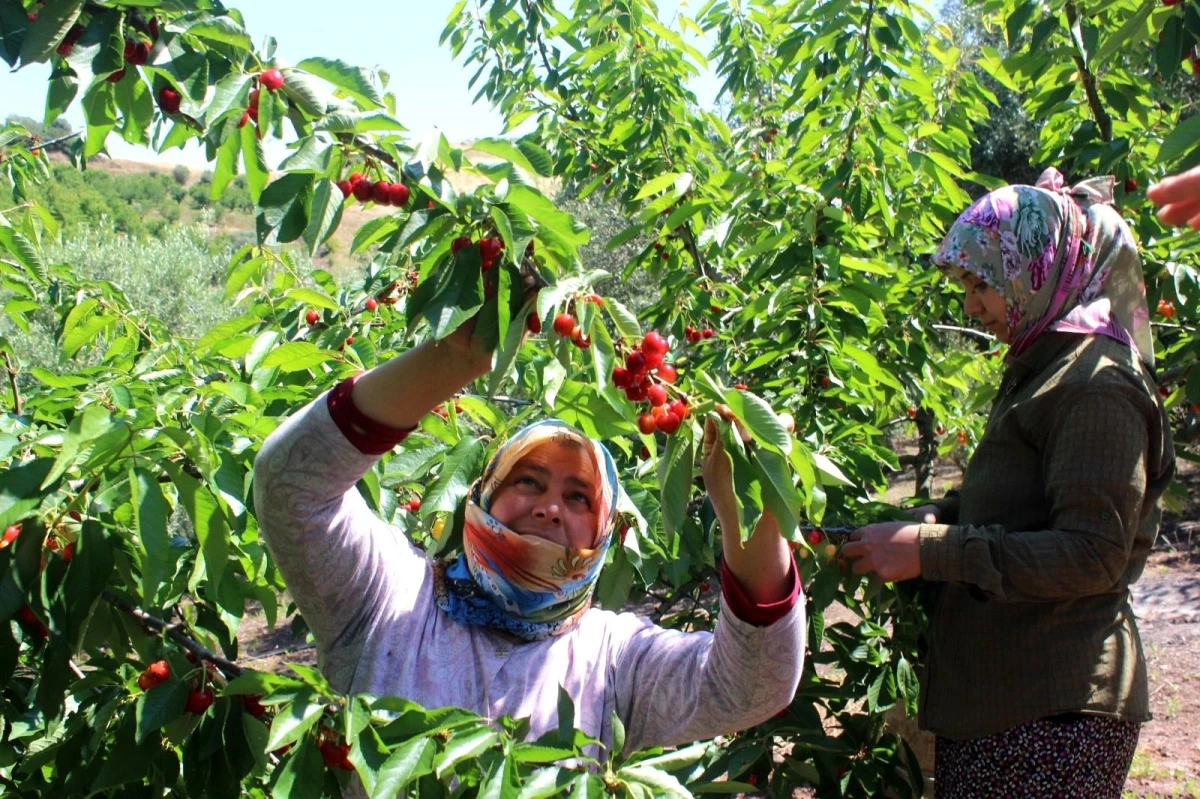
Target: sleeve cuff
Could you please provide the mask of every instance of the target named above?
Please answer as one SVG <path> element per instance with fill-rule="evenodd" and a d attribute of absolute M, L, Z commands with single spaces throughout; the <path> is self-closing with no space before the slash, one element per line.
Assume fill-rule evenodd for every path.
<path fill-rule="evenodd" d="M 357 375 L 344 380 L 327 394 L 327 405 L 331 418 L 344 436 L 361 452 L 368 455 L 380 455 L 385 454 L 406 438 L 415 428 L 396 428 L 381 423 L 368 417 L 360 411 L 354 403 L 352 396 L 353 385 Z"/>
<path fill-rule="evenodd" d="M 959 527 L 943 524 L 920 524 L 919 529 L 919 553 L 922 577 L 927 580 L 943 582 L 961 582 L 963 575 L 963 557 L 961 537 Z"/>
<path fill-rule="evenodd" d="M 801 585 L 797 568 L 793 558 L 789 574 L 790 585 L 787 596 L 779 601 L 768 603 L 758 603 L 750 598 L 741 584 L 723 560 L 721 566 L 721 578 L 722 592 L 729 608 L 738 619 L 754 626 L 763 627 L 769 626 L 787 615 L 799 601 Z"/>

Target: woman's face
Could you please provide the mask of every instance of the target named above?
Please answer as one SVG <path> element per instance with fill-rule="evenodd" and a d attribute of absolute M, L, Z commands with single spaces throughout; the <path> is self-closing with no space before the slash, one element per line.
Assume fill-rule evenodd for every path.
<path fill-rule="evenodd" d="M 979 319 L 983 325 L 1003 343 L 1010 343 L 1011 331 L 1008 324 L 1005 300 L 1000 293 L 973 274 L 965 270 L 959 270 L 958 279 L 965 289 L 964 307 L 969 316 Z"/>
<path fill-rule="evenodd" d="M 594 547 L 598 522 L 599 478 L 589 452 L 575 441 L 552 440 L 541 444 L 524 456 L 511 470 L 493 496 L 490 514 L 515 533 L 536 536 L 567 547 L 582 549 Z"/>

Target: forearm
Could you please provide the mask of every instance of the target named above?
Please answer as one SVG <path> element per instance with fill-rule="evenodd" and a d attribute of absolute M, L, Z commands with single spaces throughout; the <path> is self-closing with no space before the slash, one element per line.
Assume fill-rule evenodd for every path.
<path fill-rule="evenodd" d="M 429 340 L 359 376 L 355 381 L 352 394 L 355 405 L 366 416 L 383 424 L 398 428 L 414 428 L 423 416 L 458 392 L 465 386 L 487 373 L 490 367 L 490 354 L 465 351 L 444 341 Z"/>
<path fill-rule="evenodd" d="M 764 604 L 777 602 L 787 597 L 793 584 L 789 579 L 792 566 L 792 560 L 787 542 L 781 535 L 777 522 L 769 510 L 765 509 L 752 535 L 743 545 L 740 540 L 740 530 L 735 513 L 719 513 L 718 517 L 722 532 L 723 553 L 726 565 L 736 578 L 748 596 L 757 603 Z"/>

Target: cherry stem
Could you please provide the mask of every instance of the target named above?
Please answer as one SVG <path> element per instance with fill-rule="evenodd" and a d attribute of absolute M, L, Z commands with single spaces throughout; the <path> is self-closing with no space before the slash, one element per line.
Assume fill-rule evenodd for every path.
<path fill-rule="evenodd" d="M 151 615 L 109 591 L 105 589 L 101 595 L 104 600 L 136 619 L 147 628 L 164 633 L 200 660 L 212 663 L 228 675 L 240 676 L 244 670 L 236 664 L 212 652 L 184 632 L 183 624 L 171 624 Z"/>

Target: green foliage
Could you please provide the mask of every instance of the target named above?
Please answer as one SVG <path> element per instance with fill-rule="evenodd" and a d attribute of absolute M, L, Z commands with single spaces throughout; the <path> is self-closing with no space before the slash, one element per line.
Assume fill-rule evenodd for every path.
<path fill-rule="evenodd" d="M 229 255 L 211 298 L 196 305 L 196 285 L 213 283 L 212 247 L 184 231 L 174 271 L 105 233 L 59 242 L 63 232 L 104 217 L 121 230 L 116 209 L 88 207 L 94 171 L 59 179 L 15 127 L 0 131 L 5 316 L 28 338 L 0 337 L 0 348 L 20 376 L 1 430 L 0 523 L 23 523 L 16 543 L 1 550 L 0 654 L 4 707 L 0 775 L 25 795 L 82 795 L 126 786 L 181 795 L 333 795 L 350 779 L 383 796 L 414 784 L 423 796 L 451 792 L 687 796 L 696 792 L 813 784 L 821 796 L 920 793 L 920 773 L 906 745 L 882 726 L 882 712 L 901 703 L 912 712 L 925 603 L 912 587 L 870 583 L 839 568 L 835 542 L 800 535 L 811 524 L 854 525 L 899 513 L 874 501 L 897 462 L 884 437 L 919 406 L 945 428 L 943 451 L 975 438 L 1002 364 L 962 347 L 955 290 L 927 268 L 927 256 L 972 195 L 997 179 L 975 171 L 974 135 L 999 101 L 990 86 L 1005 86 L 1039 130 L 1035 160 L 1141 180 L 1200 159 L 1189 109 L 1143 75 L 1150 54 L 1160 70 L 1192 43 L 1191 6 L 1159 9 L 1119 0 L 1080 20 L 1073 4 L 1008 0 L 976 6 L 978 42 L 904 1 L 711 3 L 663 22 L 647 0 L 580 0 L 567 18 L 548 0 L 455 6 L 443 40 L 477 72 L 472 84 L 527 136 L 475 142 L 479 164 L 441 137 L 409 141 L 385 76 L 319 57 L 290 66 L 253 47 L 240 15 L 201 7 L 58 5 L 29 20 L 23 3 L 0 3 L 0 56 L 12 65 L 52 61 L 48 106 L 60 111 L 78 96 L 88 123 L 73 156 L 100 153 L 109 135 L 162 149 L 203 140 L 214 167 L 187 191 L 194 203 L 254 204 L 256 239 Z M 712 512 L 694 478 L 702 417 L 719 401 L 743 419 L 753 443 L 726 432 L 745 529 L 769 507 L 794 543 L 809 609 L 809 655 L 797 698 L 781 716 L 717 744 L 619 757 L 577 733 L 526 744 L 524 723 L 416 707 L 400 698 L 341 697 L 314 670 L 293 666 L 297 679 L 240 672 L 235 634 L 251 600 L 273 615 L 284 584 L 261 542 L 247 484 L 255 452 L 283 417 L 348 375 L 380 363 L 429 336 L 445 337 L 470 317 L 497 351 L 494 372 L 380 460 L 359 486 L 371 507 L 432 554 L 452 553 L 469 475 L 514 427 L 553 414 L 608 442 L 619 462 L 630 534 L 612 551 L 597 594 L 606 608 L 654 598 L 661 624 L 689 630 L 713 624 L 699 599 L 718 554 Z M 1164 233 L 1147 207 L 1129 202 L 1146 249 L 1151 299 L 1173 298 L 1181 319 L 1156 330 L 1178 402 L 1198 402 L 1192 241 Z M 672 437 L 638 435 L 635 406 L 611 385 L 611 369 L 647 327 L 667 334 L 692 415 Z M 357 230 L 352 251 L 374 253 L 366 273 L 346 286 L 299 264 L 289 244 L 315 253 L 341 224 L 343 198 L 333 183 L 353 170 L 410 187 L 411 202 Z M 112 83 L 125 33 L 150 37 L 152 12 L 161 45 L 153 62 Z M 183 687 L 211 680 L 184 648 L 213 663 L 220 696 L 205 714 L 179 714 Z M 129 209 L 180 199 L 174 179 L 110 186 Z M 699 110 L 686 78 L 711 67 L 724 83 L 721 112 Z M 285 88 L 261 95 L 257 123 L 238 127 L 263 64 L 283 69 Z M 477 246 L 450 253 L 456 236 L 502 238 L 496 266 L 483 271 Z M 581 351 L 550 331 L 550 319 L 569 309 L 592 345 Z M 294 148 L 277 170 L 264 162 L 259 138 L 285 136 Z M 159 686 L 137 687 L 137 674 L 164 658 L 174 676 Z M 534 177 L 560 180 L 570 198 L 561 209 L 532 185 Z M 251 718 L 237 695 L 262 695 L 271 723 Z M 624 219 L 620 230 L 580 222 L 607 207 Z M 66 58 L 54 49 L 73 23 L 84 32 Z M 834 601 L 853 611 L 856 622 L 825 623 Z M 180 94 L 179 113 L 154 105 L 164 87 Z M 399 501 L 430 486 L 416 517 Z M 546 332 L 521 341 L 531 309 Z M 714 328 L 715 336 L 685 343 L 687 326 Z M 597 304 L 590 295 L 616 275 L 621 283 Z M 525 304 L 523 280 L 542 285 L 535 303 Z M 973 45 L 1003 35 L 1005 54 Z M 699 32 L 714 44 L 706 54 L 687 43 Z M 72 179 L 80 202 L 51 192 Z M 449 174 L 467 175 L 470 190 L 451 187 Z M 787 410 L 798 423 L 790 435 L 777 414 Z"/>

